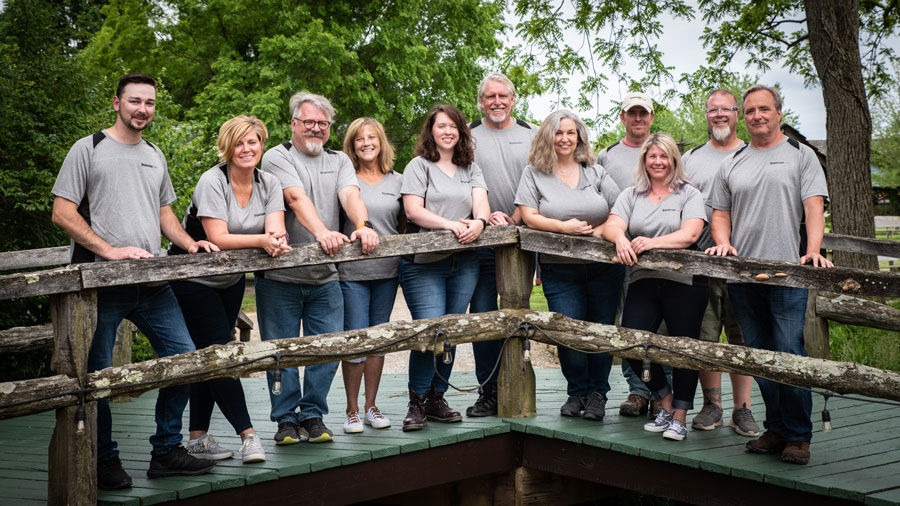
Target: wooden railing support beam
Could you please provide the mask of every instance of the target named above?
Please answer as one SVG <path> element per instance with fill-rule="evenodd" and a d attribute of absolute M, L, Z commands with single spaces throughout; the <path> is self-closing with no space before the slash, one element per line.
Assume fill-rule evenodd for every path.
<path fill-rule="evenodd" d="M 536 383 L 532 364 L 523 360 L 524 348 L 524 338 L 515 337 L 508 340 L 501 353 L 500 371 L 498 377 L 498 417 L 536 417 Z M 522 251 L 516 246 L 495 247 L 496 284 L 500 298 L 500 309 L 530 309 L 530 297 L 533 285 L 534 257 L 533 253 Z"/>
<path fill-rule="evenodd" d="M 808 291 L 808 301 L 805 315 L 804 336 L 805 349 L 810 357 L 825 359 L 830 359 L 830 340 L 828 322 L 827 320 L 818 316 L 816 310 L 816 304 L 817 296 L 819 291 L 812 289 Z"/>

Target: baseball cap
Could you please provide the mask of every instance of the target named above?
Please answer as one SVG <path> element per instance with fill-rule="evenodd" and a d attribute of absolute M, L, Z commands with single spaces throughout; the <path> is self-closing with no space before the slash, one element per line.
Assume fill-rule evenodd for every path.
<path fill-rule="evenodd" d="M 641 92 L 628 92 L 625 96 L 621 104 L 621 108 L 622 112 L 626 112 L 634 106 L 638 106 L 642 107 L 650 113 L 653 113 L 653 103 L 651 97 L 645 93 Z"/>

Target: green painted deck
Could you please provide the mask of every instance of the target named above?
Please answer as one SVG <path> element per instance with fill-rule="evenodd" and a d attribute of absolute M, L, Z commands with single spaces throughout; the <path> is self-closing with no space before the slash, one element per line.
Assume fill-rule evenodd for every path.
<path fill-rule="evenodd" d="M 643 419 L 619 417 L 617 408 L 628 392 L 616 366 L 609 380 L 613 383 L 605 421 L 599 423 L 559 417 L 558 408 L 566 400 L 564 381 L 558 369 L 537 370 L 538 417 L 527 419 L 467 419 L 457 424 L 429 423 L 424 431 L 405 433 L 399 427 L 406 410 L 406 375 L 385 375 L 380 389 L 379 406 L 393 422 L 392 428 L 381 430 L 367 429 L 359 435 L 342 434 L 344 391 L 340 378 L 336 379 L 328 400 L 333 412 L 324 419 L 337 436 L 332 444 L 304 443 L 277 448 L 272 440 L 275 427 L 268 419 L 269 402 L 264 379 L 243 379 L 244 387 L 253 421 L 263 440 L 268 460 L 263 463 L 243 465 L 239 458 L 219 462 L 213 472 L 204 476 L 147 480 L 150 445 L 147 438 L 153 430 L 154 391 L 128 403 L 113 403 L 113 427 L 125 468 L 134 479 L 133 489 L 113 492 L 99 491 L 102 504 L 148 505 L 200 496 L 222 490 L 246 487 L 251 495 L 255 484 L 364 463 L 377 464 L 380 458 L 389 466 L 392 457 L 514 433 L 547 439 L 569 448 L 596 449 L 669 466 L 678 472 L 696 470 L 711 472 L 710 476 L 744 480 L 872 505 L 900 504 L 900 407 L 838 399 L 828 401 L 834 429 L 823 433 L 820 418 L 823 399 L 814 394 L 815 432 L 808 466 L 784 465 L 776 457 L 747 454 L 743 445 L 747 441 L 726 426 L 710 432 L 692 431 L 683 442 L 672 442 L 642 430 Z M 55 420 L 52 411 L 35 415 L 0 421 L 0 504 L 40 504 L 46 502 L 47 447 Z M 211 431 L 223 445 L 237 451 L 241 443 L 221 414 L 215 410 Z M 450 405 L 461 411 L 475 400 L 475 394 L 448 393 Z M 454 373 L 455 384 L 473 385 L 473 372 Z M 757 419 L 762 422 L 763 406 L 755 387 L 753 400 Z M 726 374 L 723 381 L 726 408 L 731 404 Z M 688 415 L 689 422 L 702 401 L 697 393 L 696 409 Z"/>

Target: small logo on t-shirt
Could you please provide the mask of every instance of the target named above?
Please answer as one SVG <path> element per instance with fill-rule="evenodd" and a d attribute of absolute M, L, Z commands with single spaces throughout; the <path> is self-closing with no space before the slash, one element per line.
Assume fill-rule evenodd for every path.
<path fill-rule="evenodd" d="M 527 141 L 509 141 L 509 144 L 512 145 L 526 144 L 529 142 Z"/>
<path fill-rule="evenodd" d="M 141 166 L 153 168 L 156 168 L 156 165 L 149 164 L 141 162 Z"/>
<path fill-rule="evenodd" d="M 779 164 L 784 164 L 787 162 L 781 161 L 770 161 L 769 163 L 770 165 Z"/>
<path fill-rule="evenodd" d="M 680 209 L 674 208 L 662 208 L 661 211 L 666 212 L 680 212 Z"/>
<path fill-rule="evenodd" d="M 260 213 L 257 213 L 253 215 L 255 217 L 259 217 L 264 216 L 267 214 L 264 212 Z"/>
<path fill-rule="evenodd" d="M 319 172 L 321 173 L 319 174 L 332 174 L 336 172 L 337 171 L 331 170 L 324 170 Z"/>
<path fill-rule="evenodd" d="M 382 195 L 388 196 L 394 198 L 400 197 L 399 196 L 399 195 L 394 193 L 388 192 L 381 192 Z"/>

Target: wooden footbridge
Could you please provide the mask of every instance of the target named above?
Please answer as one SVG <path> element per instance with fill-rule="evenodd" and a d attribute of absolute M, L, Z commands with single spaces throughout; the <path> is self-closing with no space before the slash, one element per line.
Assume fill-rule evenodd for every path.
<path fill-rule="evenodd" d="M 615 249 L 604 241 L 551 234 L 510 227 L 492 227 L 473 245 L 461 246 L 445 231 L 385 238 L 373 257 L 484 247 L 497 248 L 500 312 L 391 323 L 363 330 L 258 343 L 237 343 L 89 373 L 85 362 L 94 325 L 97 287 L 362 259 L 357 247 L 346 248 L 332 260 L 310 244 L 276 260 L 252 250 L 81 265 L 0 276 L 0 300 L 51 294 L 54 323 L 54 376 L 0 384 L 0 503 L 21 504 L 29 502 L 154 504 L 167 501 L 280 503 L 293 499 L 310 504 L 343 504 L 373 500 L 387 504 L 564 504 L 635 491 L 697 504 L 758 504 L 762 502 L 900 504 L 900 407 L 864 401 L 860 396 L 900 401 L 900 374 L 859 365 L 687 340 L 572 320 L 556 314 L 527 311 L 533 250 L 597 261 L 614 262 Z M 381 385 L 381 407 L 395 422 L 394 428 L 351 436 L 338 435 L 333 444 L 274 447 L 264 380 L 244 379 L 252 417 L 265 442 L 268 460 L 260 465 L 243 465 L 237 459 L 219 464 L 213 473 L 199 477 L 146 480 L 154 394 L 145 394 L 133 402 L 113 404 L 113 425 L 126 469 L 136 478 L 133 490 L 98 493 L 95 485 L 95 399 L 111 395 L 134 395 L 164 386 L 275 368 L 332 361 L 338 358 L 412 349 L 442 350 L 446 345 L 508 337 L 501 361 L 500 418 L 468 419 L 453 425 L 432 424 L 417 434 L 398 430 L 406 405 L 405 377 L 387 376 Z M 825 433 L 817 423 L 809 466 L 785 465 L 773 457 L 745 454 L 744 439 L 726 428 L 694 433 L 678 444 L 641 430 L 642 420 L 620 418 L 614 409 L 627 393 L 624 384 L 614 384 L 606 419 L 601 423 L 559 417 L 558 410 L 565 398 L 564 382 L 558 370 L 532 370 L 523 353 L 528 339 L 689 367 L 743 372 L 832 392 L 854 394 L 855 399 L 830 398 L 828 405 L 834 429 Z M 653 251 L 641 255 L 640 266 L 741 280 L 804 287 L 820 291 L 810 304 L 813 321 L 820 300 L 829 301 L 829 318 L 856 320 L 861 307 L 868 325 L 897 330 L 900 325 L 900 311 L 856 296 L 900 296 L 900 274 L 849 269 L 823 269 L 744 258 L 713 258 L 691 251 Z M 896 244 L 885 241 L 839 239 L 855 248 L 897 254 Z M 219 415 L 210 430 L 227 445 L 236 449 L 240 443 Z M 459 409 L 474 401 L 474 394 L 452 394 L 450 403 Z M 28 330 L 0 333 L 0 348 L 12 334 L 28 342 Z M 339 381 L 329 399 L 332 407 L 344 405 Z M 339 408 L 325 422 L 338 432 L 343 418 Z M 453 382 L 473 384 L 474 378 L 458 373 Z M 814 414 L 822 410 L 823 397 L 814 395 Z M 763 419 L 762 401 L 754 398 L 757 418 Z"/>

